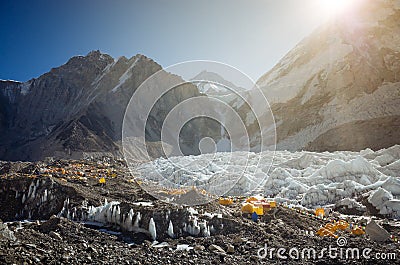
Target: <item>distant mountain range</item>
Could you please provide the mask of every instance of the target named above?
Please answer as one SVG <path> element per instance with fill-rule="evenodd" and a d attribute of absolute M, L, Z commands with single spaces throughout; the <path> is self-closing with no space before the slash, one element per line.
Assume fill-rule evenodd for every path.
<path fill-rule="evenodd" d="M 278 149 L 328 151 L 343 150 L 378 149 L 400 144 L 400 1 L 368 0 L 356 10 L 320 27 L 296 46 L 271 70 L 256 82 L 269 100 L 276 122 Z M 91 153 L 121 155 L 121 129 L 125 110 L 130 98 L 141 83 L 156 72 L 162 70 L 161 65 L 142 55 L 137 55 L 129 59 L 124 57 L 117 59 L 96 50 L 85 56 L 75 56 L 65 64 L 27 82 L 0 81 L 0 160 L 36 160 L 51 156 L 72 158 Z M 160 140 L 161 127 L 168 112 L 179 103 L 191 97 L 211 95 L 223 98 L 238 111 L 254 139 L 258 137 L 256 123 L 249 113 L 249 108 L 238 103 L 237 99 L 228 95 L 217 86 L 202 87 L 191 84 L 186 84 L 170 91 L 152 110 L 146 129 L 146 141 L 156 144 L 150 148 L 154 157 L 163 154 L 156 145 Z M 196 121 L 189 126 L 185 126 L 181 141 L 187 154 L 198 154 L 198 141 L 205 136 L 210 136 L 217 141 L 222 138 L 223 131 L 217 122 L 205 119 Z M 222 84 L 239 90 L 245 96 L 246 90 L 236 86 L 213 73 L 205 71 L 198 74 L 194 79 L 212 78 Z M 181 77 L 165 72 L 165 83 Z"/>
<path fill-rule="evenodd" d="M 237 86 L 231 82 L 225 79 L 220 75 L 216 73 L 204 70 L 198 74 L 194 77 L 189 80 L 198 85 L 199 91 L 205 94 L 213 96 L 222 96 L 233 93 L 241 93 L 247 90 L 241 87 Z M 213 84 L 206 82 L 202 83 L 201 80 L 209 81 L 207 80 L 212 80 Z"/>

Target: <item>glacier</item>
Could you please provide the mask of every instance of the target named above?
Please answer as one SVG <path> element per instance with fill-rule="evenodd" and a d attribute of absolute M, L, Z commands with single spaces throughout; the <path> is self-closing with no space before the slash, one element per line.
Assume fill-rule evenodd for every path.
<path fill-rule="evenodd" d="M 292 152 L 288 151 L 268 151 L 260 153 L 242 152 L 204 154 L 197 156 L 189 156 L 162 158 L 140 165 L 137 170 L 140 174 L 140 179 L 145 182 L 154 181 L 165 187 L 174 188 L 196 186 L 218 195 L 240 195 L 261 194 L 275 199 L 280 202 L 301 205 L 308 208 L 313 208 L 335 204 L 343 204 L 352 205 L 361 208 L 355 201 L 348 201 L 361 195 L 369 196 L 368 201 L 383 214 L 398 218 L 400 214 L 400 178 L 398 173 L 395 169 L 400 162 L 400 145 L 377 151 L 368 149 L 357 152 L 346 151 L 326 152 L 321 153 L 305 151 Z M 220 193 L 228 187 L 230 188 L 224 194 Z"/>

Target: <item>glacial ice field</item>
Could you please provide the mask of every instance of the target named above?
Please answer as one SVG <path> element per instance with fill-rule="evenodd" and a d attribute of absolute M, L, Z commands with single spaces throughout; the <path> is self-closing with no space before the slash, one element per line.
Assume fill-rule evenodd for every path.
<path fill-rule="evenodd" d="M 335 204 L 361 208 L 365 207 L 352 198 L 361 195 L 368 196 L 368 202 L 378 209 L 380 213 L 396 218 L 400 218 L 400 145 L 395 146 L 377 151 L 368 149 L 358 152 L 342 151 L 321 153 L 304 151 L 295 152 L 283 151 L 255 153 L 242 152 L 205 154 L 197 156 L 188 156 L 167 158 L 159 158 L 151 162 L 143 164 L 137 169 L 140 173 L 140 178 L 144 181 L 155 182 L 164 187 L 174 188 L 195 186 L 217 195 L 244 195 L 260 193 L 265 196 L 274 197 L 278 201 L 301 205 L 310 208 Z"/>

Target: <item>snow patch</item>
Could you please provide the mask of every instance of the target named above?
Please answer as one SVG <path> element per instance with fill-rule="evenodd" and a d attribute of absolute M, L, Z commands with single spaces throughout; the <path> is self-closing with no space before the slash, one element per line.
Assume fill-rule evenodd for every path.
<path fill-rule="evenodd" d="M 135 59 L 135 60 L 124 73 L 119 79 L 119 81 L 118 85 L 114 87 L 111 91 L 114 93 L 118 91 L 118 90 L 132 75 L 132 70 L 136 65 L 140 58 L 141 57 L 139 57 Z"/>
<path fill-rule="evenodd" d="M 23 83 L 22 82 L 19 86 L 21 94 L 25 96 L 26 95 L 30 92 L 30 88 L 31 84 L 27 82 Z"/>

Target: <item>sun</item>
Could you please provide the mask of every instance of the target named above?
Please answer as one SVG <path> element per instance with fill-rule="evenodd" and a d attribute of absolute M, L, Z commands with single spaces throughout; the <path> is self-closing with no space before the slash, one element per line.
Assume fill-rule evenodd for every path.
<path fill-rule="evenodd" d="M 322 11 L 328 15 L 335 15 L 339 13 L 342 13 L 349 10 L 354 5 L 357 0 L 319 0 L 319 3 L 321 6 Z"/>

